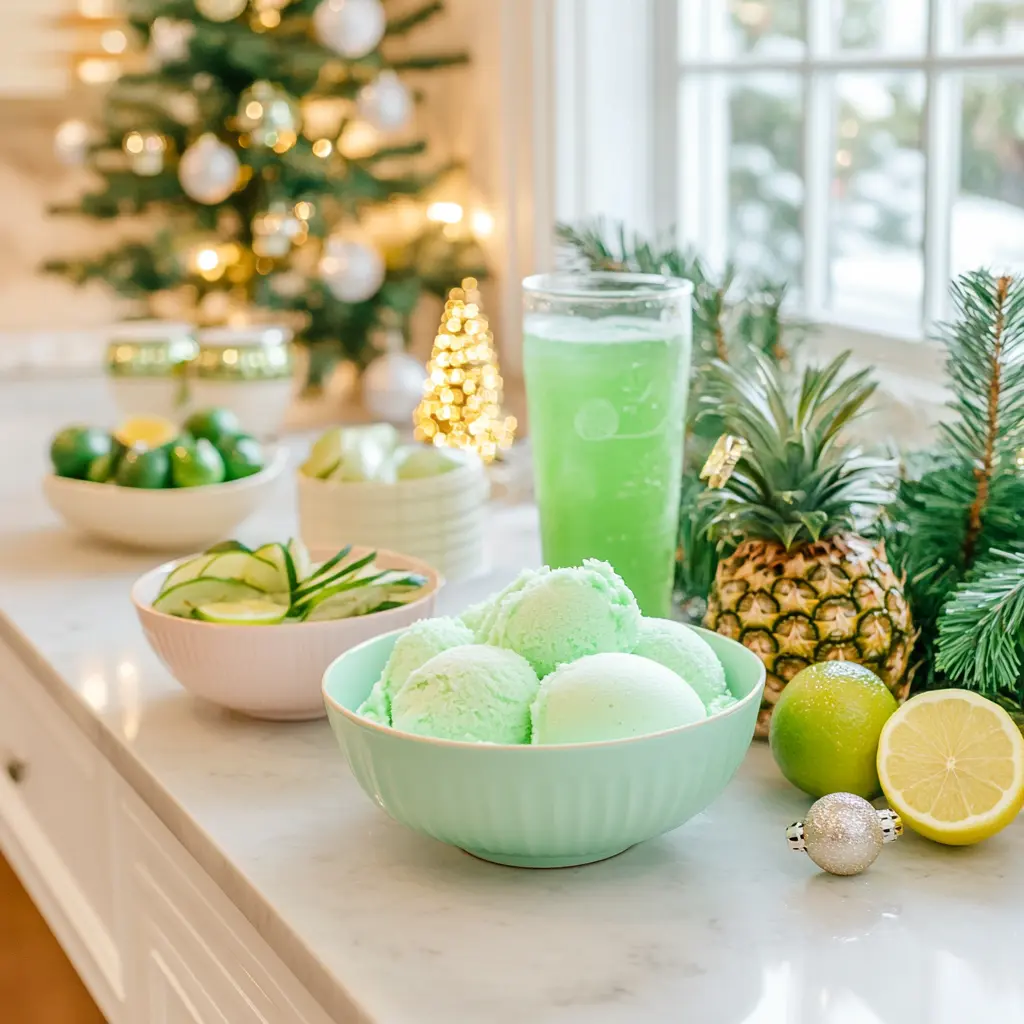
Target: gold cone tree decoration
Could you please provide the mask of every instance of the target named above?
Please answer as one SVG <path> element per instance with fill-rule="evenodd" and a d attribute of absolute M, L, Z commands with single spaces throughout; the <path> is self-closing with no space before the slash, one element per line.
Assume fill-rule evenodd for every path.
<path fill-rule="evenodd" d="M 517 424 L 514 417 L 503 415 L 501 408 L 503 389 L 493 337 L 486 317 L 481 311 L 476 278 L 464 278 L 461 286 L 450 290 L 427 369 L 424 397 L 414 414 L 416 439 L 442 447 L 453 447 L 474 451 L 486 462 L 494 461 L 500 451 L 510 447 Z"/>

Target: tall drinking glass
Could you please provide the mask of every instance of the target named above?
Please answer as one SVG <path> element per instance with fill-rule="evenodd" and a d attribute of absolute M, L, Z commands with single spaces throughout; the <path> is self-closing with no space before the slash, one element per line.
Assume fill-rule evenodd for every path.
<path fill-rule="evenodd" d="M 687 281 L 656 275 L 617 273 L 554 274 L 529 277 L 524 282 L 524 362 L 530 430 L 544 561 L 553 566 L 572 566 L 591 556 L 609 561 L 633 591 L 645 615 L 662 617 L 669 613 L 677 538 L 685 414 L 691 351 L 691 285 Z"/>

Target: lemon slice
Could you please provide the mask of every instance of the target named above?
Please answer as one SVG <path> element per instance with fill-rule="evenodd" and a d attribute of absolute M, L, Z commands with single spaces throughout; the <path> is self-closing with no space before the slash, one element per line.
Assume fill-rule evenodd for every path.
<path fill-rule="evenodd" d="M 130 418 L 121 424 L 115 433 L 116 439 L 127 448 L 140 447 L 151 449 L 162 447 L 175 441 L 180 431 L 172 422 L 160 417 L 139 416 Z"/>
<path fill-rule="evenodd" d="M 984 697 L 969 691 L 949 689 L 923 693 L 907 702 L 887 720 L 880 735 L 877 765 L 881 786 L 889 802 L 909 826 L 927 838 L 949 845 L 970 845 L 994 835 L 1011 822 L 1024 804 L 1024 738 L 1006 711 Z"/>
<path fill-rule="evenodd" d="M 215 602 L 201 605 L 196 608 L 196 614 L 199 619 L 212 623 L 238 625 L 267 625 L 281 623 L 287 615 L 288 607 L 263 598 L 228 602 Z"/>

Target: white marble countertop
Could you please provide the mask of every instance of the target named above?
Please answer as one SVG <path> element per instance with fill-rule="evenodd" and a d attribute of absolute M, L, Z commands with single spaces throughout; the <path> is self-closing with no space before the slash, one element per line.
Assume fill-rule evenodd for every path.
<path fill-rule="evenodd" d="M 359 1018 L 383 1024 L 631 1024 L 650 1021 L 695 1024 L 1024 1024 L 1024 977 L 1019 969 L 1024 927 L 1024 820 L 979 848 L 945 849 L 908 834 L 859 878 L 831 878 L 786 848 L 784 829 L 810 802 L 780 779 L 764 746 L 755 746 L 737 777 L 712 808 L 679 830 L 602 864 L 547 872 L 497 868 L 408 831 L 379 812 L 352 780 L 325 721 L 291 725 L 258 724 L 200 704 L 181 691 L 146 646 L 128 598 L 129 584 L 154 558 L 100 547 L 67 532 L 45 505 L 37 481 L 46 469 L 46 439 L 67 420 L 106 421 L 109 415 L 99 383 L 79 380 L 0 386 L 0 603 L 6 640 L 14 629 L 37 653 L 44 683 L 319 1001 L 340 1020 Z M 495 566 L 489 576 L 444 592 L 443 611 L 456 611 L 537 558 L 532 512 L 524 507 L 495 510 Z M 294 508 L 285 485 L 278 505 L 249 522 L 243 535 L 275 538 L 294 529 Z"/>

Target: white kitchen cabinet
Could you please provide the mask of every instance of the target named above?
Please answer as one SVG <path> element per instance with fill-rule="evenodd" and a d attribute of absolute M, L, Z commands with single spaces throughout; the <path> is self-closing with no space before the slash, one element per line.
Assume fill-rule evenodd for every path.
<path fill-rule="evenodd" d="M 329 1020 L 249 923 L 43 688 L 15 652 L 0 640 L 0 846 L 111 1024 L 329 1024 Z"/>

